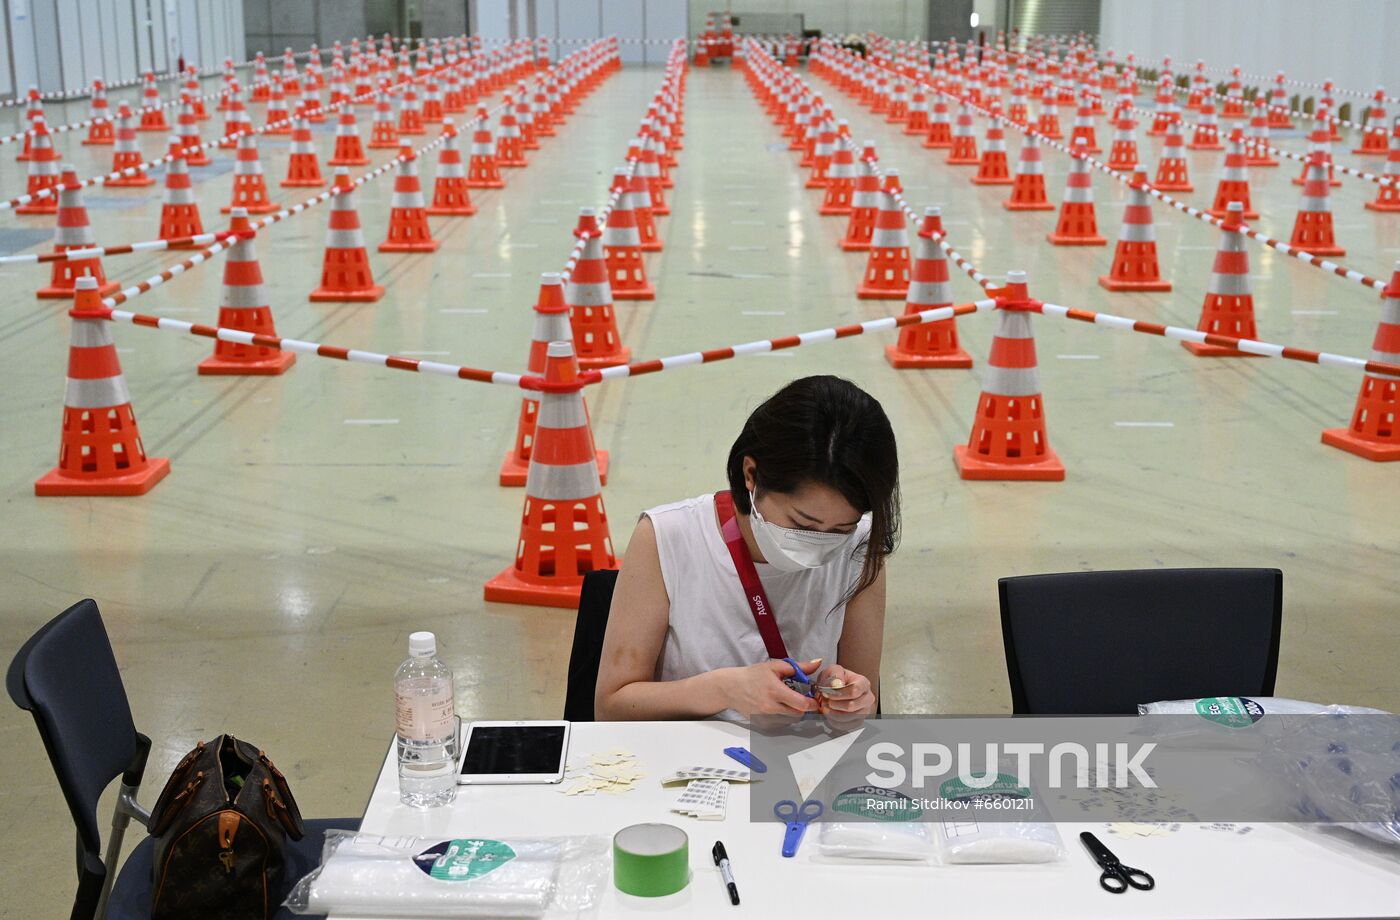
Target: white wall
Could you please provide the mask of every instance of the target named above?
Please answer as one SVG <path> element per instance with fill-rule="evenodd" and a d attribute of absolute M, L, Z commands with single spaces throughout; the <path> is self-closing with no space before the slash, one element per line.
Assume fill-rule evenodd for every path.
<path fill-rule="evenodd" d="M 9 0 L 6 28 L 0 32 L 4 45 L 0 65 L 0 95 L 22 94 L 31 83 L 44 92 L 85 90 L 99 76 L 111 83 L 133 80 L 149 67 L 164 72 L 181 55 L 201 68 L 215 66 L 226 56 L 244 60 L 241 0 Z"/>
<path fill-rule="evenodd" d="M 690 0 L 690 28 L 692 37 L 703 31 L 707 13 L 725 11 L 741 16 L 746 12 L 759 13 L 804 14 L 804 28 L 821 30 L 825 34 L 843 35 L 855 32 L 874 31 L 893 38 L 904 39 L 927 38 L 928 4 L 939 0 Z"/>
<path fill-rule="evenodd" d="M 664 41 L 685 36 L 687 21 L 695 5 L 707 0 L 529 0 L 533 4 L 536 35 L 563 40 L 594 39 L 615 34 L 619 39 L 645 39 L 645 44 L 623 43 L 619 50 L 623 63 L 663 63 L 670 47 Z M 489 3 L 503 0 L 479 0 L 481 10 Z M 573 51 L 578 45 L 571 43 L 564 46 L 564 51 Z M 527 37 L 523 31 L 516 37 Z"/>
<path fill-rule="evenodd" d="M 1219 67 L 1241 66 L 1244 71 L 1270 76 L 1282 69 L 1290 79 L 1316 83 L 1331 78 L 1342 88 L 1367 92 L 1382 83 L 1392 95 L 1400 93 L 1400 58 L 1393 49 L 1395 35 L 1400 34 L 1400 4 L 1389 0 L 1257 0 L 1102 0 L 1101 43 L 1117 52 L 1118 60 L 1131 50 L 1139 61 L 1155 66 L 1169 54 L 1178 74 L 1187 73 L 1198 58 Z"/>

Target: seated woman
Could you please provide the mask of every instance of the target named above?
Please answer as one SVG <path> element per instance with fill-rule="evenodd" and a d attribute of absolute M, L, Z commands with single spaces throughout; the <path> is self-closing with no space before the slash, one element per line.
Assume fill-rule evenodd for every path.
<path fill-rule="evenodd" d="M 652 508 L 641 516 L 628 547 L 614 591 L 595 695 L 596 716 L 599 720 L 709 718 L 743 719 L 758 713 L 799 713 L 823 709 L 834 719 L 856 719 L 877 712 L 886 591 L 884 560 L 895 548 L 899 527 L 898 466 L 894 434 L 880 403 L 852 383 L 833 376 L 812 376 L 790 383 L 752 412 L 730 451 L 727 468 L 729 490 Z M 814 685 L 812 697 L 793 689 L 797 669 L 782 659 L 794 659 Z"/>

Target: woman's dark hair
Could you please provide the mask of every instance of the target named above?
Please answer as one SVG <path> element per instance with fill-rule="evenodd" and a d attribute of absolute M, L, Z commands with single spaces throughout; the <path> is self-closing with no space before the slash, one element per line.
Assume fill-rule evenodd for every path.
<path fill-rule="evenodd" d="M 885 559 L 897 546 L 900 523 L 897 450 L 892 428 L 879 402 L 850 381 L 825 374 L 793 380 L 753 411 L 732 447 L 727 461 L 727 475 L 736 509 L 745 514 L 752 513 L 742 464 L 746 456 L 754 458 L 758 490 L 791 493 L 811 482 L 833 488 L 860 513 L 872 514 L 862 575 L 846 599 L 865 589 L 876 580 Z"/>

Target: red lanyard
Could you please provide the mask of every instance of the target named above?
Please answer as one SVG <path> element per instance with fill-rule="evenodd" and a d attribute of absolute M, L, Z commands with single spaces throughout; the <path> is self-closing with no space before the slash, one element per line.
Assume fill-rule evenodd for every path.
<path fill-rule="evenodd" d="M 774 619 L 774 611 L 760 580 L 738 524 L 732 494 L 728 491 L 716 492 L 714 498 L 723 537 L 732 558 L 756 624 L 770 658 L 782 660 L 789 657 L 778 627 Z"/>

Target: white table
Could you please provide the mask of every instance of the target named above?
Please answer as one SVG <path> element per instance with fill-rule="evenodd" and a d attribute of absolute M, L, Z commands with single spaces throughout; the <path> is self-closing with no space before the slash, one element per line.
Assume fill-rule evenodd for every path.
<path fill-rule="evenodd" d="M 681 894 L 659 899 L 634 898 L 609 887 L 600 917 L 653 915 L 699 918 L 813 916 L 849 918 L 954 917 L 1173 917 L 1400 917 L 1400 849 L 1374 845 L 1354 835 L 1282 825 L 1257 825 L 1245 836 L 1186 825 L 1173 834 L 1125 839 L 1104 833 L 1104 824 L 1060 825 L 1068 855 L 1059 863 L 1029 866 L 934 866 L 823 860 L 817 853 L 817 826 L 809 831 L 796 858 L 780 857 L 781 824 L 750 822 L 748 787 L 733 785 L 725 821 L 699 821 L 668 811 L 682 787 L 661 787 L 659 779 L 676 768 L 693 765 L 732 766 L 721 748 L 749 742 L 746 728 L 719 722 L 652 723 L 580 723 L 573 726 L 570 759 L 620 748 L 634 751 L 649 776 L 624 795 L 564 796 L 553 786 L 462 786 L 452 807 L 420 811 L 399 804 L 392 745 L 367 806 L 361 829 L 368 833 L 446 837 L 608 834 L 635 822 L 668 822 L 689 833 L 692 882 Z M 1076 837 L 1084 829 L 1094 830 L 1125 862 L 1153 873 L 1157 889 L 1113 895 L 1098 888 L 1099 871 Z M 709 854 L 715 839 L 722 839 L 730 856 L 743 903 L 733 908 Z"/>

